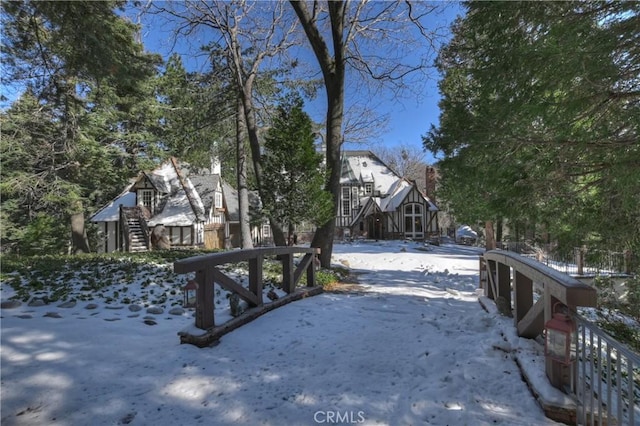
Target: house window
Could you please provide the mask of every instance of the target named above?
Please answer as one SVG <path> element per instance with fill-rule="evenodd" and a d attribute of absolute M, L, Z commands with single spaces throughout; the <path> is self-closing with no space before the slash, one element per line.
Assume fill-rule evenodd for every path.
<path fill-rule="evenodd" d="M 372 194 L 373 190 L 373 184 L 371 183 L 365 183 L 364 187 L 365 189 L 365 194 L 368 195 Z"/>
<path fill-rule="evenodd" d="M 341 210 L 342 216 L 350 216 L 351 214 L 351 189 L 348 187 L 343 187 L 342 190 L 341 206 Z"/>
<path fill-rule="evenodd" d="M 139 204 L 140 204 L 145 207 L 152 213 L 153 213 L 153 190 L 150 190 L 146 189 L 144 190 L 140 190 L 139 196 L 140 196 Z"/>
<path fill-rule="evenodd" d="M 411 238 L 422 238 L 424 235 L 423 231 L 422 208 L 421 204 L 409 204 L 404 207 L 405 225 L 405 236 Z"/>
<path fill-rule="evenodd" d="M 181 244 L 181 229 L 178 227 L 168 227 L 169 235 L 170 242 L 172 246 L 176 246 Z"/>
<path fill-rule="evenodd" d="M 263 224 L 262 227 L 262 233 L 263 237 L 267 238 L 271 237 L 271 229 L 270 225 L 266 224 Z"/>
<path fill-rule="evenodd" d="M 352 208 L 357 210 L 359 202 L 358 192 L 358 188 L 354 186 L 353 188 L 352 186 Z"/>
<path fill-rule="evenodd" d="M 221 209 L 222 207 L 223 209 L 222 194 L 222 193 L 217 191 L 215 193 L 215 208 Z"/>
<path fill-rule="evenodd" d="M 192 227 L 167 227 L 168 235 L 172 246 L 191 245 L 193 244 L 193 231 Z"/>

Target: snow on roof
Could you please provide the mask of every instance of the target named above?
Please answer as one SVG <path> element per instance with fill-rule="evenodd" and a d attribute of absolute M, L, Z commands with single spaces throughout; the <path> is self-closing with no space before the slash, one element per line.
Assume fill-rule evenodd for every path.
<path fill-rule="evenodd" d="M 167 197 L 163 209 L 149 220 L 150 227 L 160 224 L 168 226 L 189 226 L 198 221 L 204 221 L 205 215 L 205 204 L 196 187 L 188 176 L 189 170 L 185 163 L 179 163 L 174 158 L 163 163 L 155 169 L 149 172 L 142 172 L 135 180 L 136 182 L 145 177 L 153 184 L 157 191 Z M 135 182 L 126 187 L 123 193 L 93 216 L 90 220 L 94 222 L 111 222 L 119 220 L 119 207 L 135 207 L 137 202 L 135 191 L 131 191 Z M 197 180 L 197 185 L 205 196 L 209 206 L 213 201 L 213 192 L 217 186 L 219 176 L 193 176 Z"/>
<path fill-rule="evenodd" d="M 195 222 L 204 221 L 205 211 L 204 204 L 194 185 L 186 175 L 188 174 L 188 168 L 181 172 L 179 168 L 185 164 L 180 164 L 173 158 L 146 175 L 155 182 L 156 188 L 162 192 L 169 194 L 165 205 L 162 211 L 152 217 L 149 221 L 149 226 L 155 226 L 161 224 L 168 226 L 190 226 Z"/>
<path fill-rule="evenodd" d="M 163 225 L 168 226 L 189 226 L 198 220 L 196 215 L 191 207 L 190 202 L 184 189 L 180 189 L 177 193 L 168 198 L 167 202 L 163 210 L 148 221 L 149 226 Z"/>
<path fill-rule="evenodd" d="M 399 180 L 394 183 L 390 189 L 391 195 L 381 200 L 381 206 L 383 211 L 390 212 L 397 210 L 413 187 L 407 181 L 403 180 Z"/>
<path fill-rule="evenodd" d="M 127 207 L 134 207 L 136 204 L 136 193 L 130 192 L 130 188 L 134 185 L 130 183 L 121 194 L 108 204 L 101 209 L 88 220 L 91 222 L 111 222 L 119 220 L 119 214 L 120 206 Z"/>
<path fill-rule="evenodd" d="M 381 194 L 387 194 L 391 192 L 392 185 L 401 178 L 370 151 L 343 151 L 343 159 L 347 166 L 350 172 L 345 176 L 344 170 L 340 183 L 345 184 L 355 181 L 352 179 L 358 179 L 364 182 L 374 182 L 374 191 L 380 191 Z"/>
<path fill-rule="evenodd" d="M 190 201 L 192 209 L 196 216 L 199 221 L 204 221 L 205 209 L 203 202 L 198 192 L 189 178 L 184 178 L 184 190 Z"/>
<path fill-rule="evenodd" d="M 178 177 L 175 169 L 171 161 L 167 161 L 152 171 L 143 174 L 148 177 L 158 191 L 162 193 L 169 194 L 178 189 L 179 185 Z"/>
<path fill-rule="evenodd" d="M 341 174 L 340 183 L 343 184 L 352 183 L 356 183 L 357 179 L 352 167 L 350 163 L 344 155 L 341 160 Z"/>

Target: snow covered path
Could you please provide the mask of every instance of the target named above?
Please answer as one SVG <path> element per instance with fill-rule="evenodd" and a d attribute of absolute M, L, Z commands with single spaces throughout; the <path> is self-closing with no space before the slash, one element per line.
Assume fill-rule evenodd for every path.
<path fill-rule="evenodd" d="M 177 332 L 193 320 L 187 317 L 168 317 L 152 327 L 129 318 L 109 322 L 107 309 L 94 317 L 80 313 L 59 318 L 36 316 L 28 320 L 2 312 L 2 425 L 103 425 L 114 424 L 152 425 L 303 425 L 326 424 L 407 425 L 540 425 L 551 424 L 528 391 L 510 354 L 495 347 L 505 346 L 500 330 L 506 319 L 483 311 L 476 298 L 478 255 L 473 249 L 453 246 L 433 248 L 430 252 L 417 251 L 420 245 L 384 242 L 334 246 L 334 261 L 361 272 L 360 283 L 368 289 L 364 294 L 324 294 L 283 306 L 223 337 L 218 347 L 201 349 L 178 343 Z"/>

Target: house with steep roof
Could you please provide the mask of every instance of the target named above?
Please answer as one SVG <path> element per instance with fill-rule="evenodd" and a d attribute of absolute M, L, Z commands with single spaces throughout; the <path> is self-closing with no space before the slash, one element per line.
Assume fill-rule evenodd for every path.
<path fill-rule="evenodd" d="M 438 208 L 432 200 L 418 189 L 416 183 L 401 177 L 370 151 L 343 151 L 341 163 L 341 192 L 336 221 L 336 238 L 402 239 L 425 240 L 439 235 L 438 216 Z"/>
<path fill-rule="evenodd" d="M 194 170 L 190 165 L 172 158 L 151 171 L 139 173 L 129 184 L 120 195 L 93 215 L 89 220 L 98 226 L 101 242 L 98 248 L 98 252 L 127 251 L 143 251 L 151 248 L 153 237 L 161 238 L 172 247 L 190 247 L 213 248 L 233 247 L 239 245 L 239 223 L 237 191 L 221 180 L 219 165 L 210 174 Z"/>

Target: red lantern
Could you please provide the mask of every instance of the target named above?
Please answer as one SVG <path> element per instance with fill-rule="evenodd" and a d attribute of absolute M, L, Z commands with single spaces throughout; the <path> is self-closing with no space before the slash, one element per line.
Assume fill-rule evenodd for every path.
<path fill-rule="evenodd" d="M 197 296 L 198 283 L 194 280 L 189 280 L 183 288 L 183 308 L 192 308 L 196 306 Z"/>
<path fill-rule="evenodd" d="M 575 339 L 575 335 L 576 329 L 574 323 L 568 314 L 561 312 L 555 312 L 556 308 L 561 303 L 556 303 L 553 308 L 553 316 L 545 325 L 545 356 L 548 358 L 563 364 L 568 365 L 575 361 L 576 356 Z"/>

